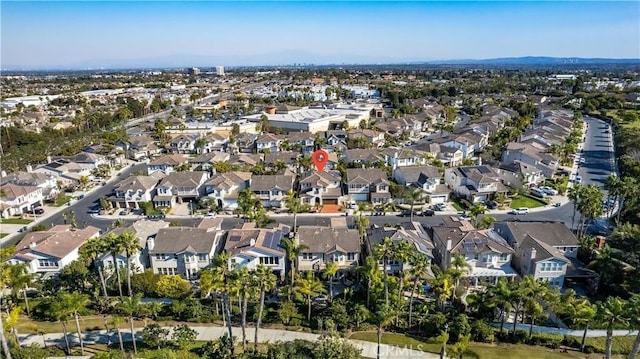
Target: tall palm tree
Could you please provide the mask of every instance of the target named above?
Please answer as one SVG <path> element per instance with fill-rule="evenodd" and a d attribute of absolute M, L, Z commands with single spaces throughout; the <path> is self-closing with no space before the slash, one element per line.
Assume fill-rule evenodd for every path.
<path fill-rule="evenodd" d="M 126 255 L 127 279 L 128 295 L 131 296 L 132 295 L 131 280 L 131 258 L 135 255 L 142 250 L 142 248 L 137 237 L 134 232 L 126 231 L 120 235 L 120 242 L 124 251 Z"/>
<path fill-rule="evenodd" d="M 518 316 L 520 315 L 526 300 L 531 293 L 529 284 L 526 280 L 526 278 L 533 278 L 530 276 L 525 276 L 525 280 L 518 282 L 514 281 L 509 284 L 511 289 L 509 299 L 512 308 L 514 312 L 514 316 L 512 336 L 515 338 L 518 321 Z"/>
<path fill-rule="evenodd" d="M 91 301 L 87 295 L 76 292 L 69 293 L 61 292 L 58 299 L 63 303 L 62 306 L 68 311 L 70 315 L 73 315 L 75 321 L 78 338 L 81 349 L 81 355 L 84 355 L 84 343 L 82 337 L 82 333 L 80 328 L 79 315 L 80 312 L 84 311 L 91 302 Z"/>
<path fill-rule="evenodd" d="M 569 189 L 567 195 L 568 199 L 572 201 L 573 205 L 572 225 L 571 228 L 572 230 L 575 229 L 575 218 L 579 201 L 581 196 L 584 189 L 584 187 L 580 184 L 574 184 L 574 186 Z"/>
<path fill-rule="evenodd" d="M 123 354 L 123 356 L 125 352 L 123 342 L 122 333 L 120 329 L 120 325 L 122 322 L 122 317 L 115 315 L 114 314 L 111 318 L 111 324 L 116 331 L 118 337 L 120 349 Z"/>
<path fill-rule="evenodd" d="M 243 347 L 243 351 L 246 351 L 246 322 L 247 306 L 248 300 L 252 293 L 252 286 L 253 282 L 252 278 L 253 274 L 249 272 L 248 267 L 243 267 L 239 269 L 232 272 L 232 280 L 238 287 L 239 298 L 240 304 L 241 320 L 242 342 Z"/>
<path fill-rule="evenodd" d="M 231 317 L 231 305 L 229 295 L 230 294 L 232 285 L 231 280 L 230 255 L 226 252 L 222 252 L 214 257 L 212 265 L 212 280 L 216 285 L 218 289 L 222 294 L 223 304 L 223 310 L 225 311 L 225 315 L 227 319 L 227 324 L 228 336 L 231 341 L 233 337 Z M 230 348 L 232 356 L 234 355 L 234 346 L 232 342 Z"/>
<path fill-rule="evenodd" d="M 263 265 L 259 265 L 256 269 L 254 278 L 256 286 L 260 289 L 260 303 L 257 316 L 256 323 L 254 341 L 254 349 L 257 350 L 258 342 L 258 333 L 262 320 L 266 292 L 273 290 L 276 286 L 277 278 L 271 269 Z"/>
<path fill-rule="evenodd" d="M 629 355 L 629 359 L 635 359 L 640 349 L 640 294 L 633 294 L 630 298 L 627 303 L 627 312 L 631 321 L 631 328 L 637 330 L 638 332 L 631 351 Z"/>
<path fill-rule="evenodd" d="M 629 315 L 632 314 L 627 311 L 627 303 L 622 299 L 618 297 L 608 297 L 605 302 L 596 302 L 596 308 L 595 321 L 606 326 L 605 355 L 606 359 L 611 359 L 612 347 L 613 329 L 617 326 L 627 326 L 629 323 Z"/>
<path fill-rule="evenodd" d="M 620 216 L 624 206 L 627 201 L 638 196 L 640 193 L 638 182 L 640 181 L 634 177 L 628 176 L 623 178 L 623 182 L 621 186 L 619 206 L 616 217 L 616 222 L 620 224 Z"/>
<path fill-rule="evenodd" d="M 502 335 L 504 327 L 505 321 L 509 314 L 511 306 L 510 300 L 512 291 L 509 283 L 505 277 L 500 277 L 496 285 L 488 288 L 491 296 L 495 297 L 498 306 L 500 310 L 500 318 L 501 322 L 500 331 L 500 335 Z"/>
<path fill-rule="evenodd" d="M 366 278 L 367 282 L 367 293 L 366 302 L 367 308 L 371 308 L 370 303 L 371 291 L 375 280 L 379 280 L 380 271 L 379 264 L 375 257 L 369 255 L 365 260 L 364 265 L 358 268 L 358 272 Z"/>
<path fill-rule="evenodd" d="M 374 246 L 373 252 L 374 256 L 377 260 L 382 260 L 383 268 L 383 277 L 384 287 L 385 303 L 388 307 L 389 303 L 388 282 L 388 259 L 392 256 L 393 252 L 393 242 L 389 237 L 385 237 L 382 242 Z"/>
<path fill-rule="evenodd" d="M 79 252 L 81 257 L 91 260 L 93 268 L 98 274 L 100 281 L 104 298 L 106 299 L 108 295 L 106 283 L 102 270 L 102 268 L 98 265 L 97 260 L 101 255 L 105 253 L 105 249 L 104 242 L 97 238 L 91 238 L 80 247 Z"/>
<path fill-rule="evenodd" d="M 470 271 L 471 266 L 467 262 L 465 257 L 459 254 L 454 254 L 450 266 L 446 272 L 451 278 L 454 282 L 454 289 L 451 297 L 455 300 L 456 292 L 459 286 L 461 278 Z"/>
<path fill-rule="evenodd" d="M 589 223 L 594 219 L 600 217 L 603 213 L 603 194 L 599 186 L 593 185 L 589 185 L 582 193 L 578 207 L 581 214 L 581 219 L 578 233 L 579 237 L 582 237 Z M 582 218 L 583 216 L 585 220 L 583 222 Z"/>
<path fill-rule="evenodd" d="M 409 201 L 411 213 L 410 214 L 410 220 L 413 221 L 414 207 L 414 206 L 416 202 L 420 202 L 424 199 L 425 195 L 422 189 L 412 186 L 410 186 L 404 193 L 404 198 L 408 203 Z"/>
<path fill-rule="evenodd" d="M 579 324 L 577 325 L 583 324 L 585 327 L 583 334 L 580 349 L 583 353 L 585 346 L 586 340 L 586 336 L 588 331 L 590 322 L 594 319 L 596 313 L 596 309 L 591 303 L 588 299 L 583 299 L 570 304 L 573 306 L 571 316 L 573 319 L 574 323 Z"/>
<path fill-rule="evenodd" d="M 623 183 L 621 179 L 615 174 L 611 174 L 606 178 L 604 186 L 605 189 L 608 190 L 608 196 L 607 194 L 608 199 L 619 199 L 619 198 L 623 191 Z M 613 210 L 613 206 L 611 206 L 611 210 Z"/>
<path fill-rule="evenodd" d="M 327 280 L 329 288 L 329 301 L 331 302 L 333 299 L 333 280 L 339 269 L 339 267 L 337 263 L 333 261 L 328 261 L 325 266 L 324 272 L 323 274 L 324 276 Z"/>
<path fill-rule="evenodd" d="M 308 249 L 308 246 L 302 244 L 298 244 L 296 238 L 283 238 L 278 246 L 285 250 L 287 261 L 289 266 L 290 280 L 290 284 L 293 286 L 295 282 L 295 273 L 296 267 L 295 263 L 297 259 L 304 249 Z"/>
<path fill-rule="evenodd" d="M 3 277 L 3 282 L 7 287 L 11 288 L 11 291 L 14 298 L 18 299 L 18 293 L 22 291 L 25 304 L 25 308 L 28 316 L 30 316 L 30 310 L 27 293 L 28 286 L 33 282 L 33 275 L 28 272 L 26 263 L 21 264 L 8 265 L 3 269 L 8 272 Z"/>
<path fill-rule="evenodd" d="M 404 269 L 406 265 L 411 257 L 415 252 L 415 248 L 410 242 L 406 240 L 402 240 L 393 244 L 392 249 L 392 255 L 394 259 L 399 263 L 400 267 L 399 280 L 398 293 L 397 306 L 400 307 L 404 297 L 403 293 L 404 289 L 404 281 L 405 273 Z"/>
<path fill-rule="evenodd" d="M 409 306 L 409 316 L 408 323 L 410 329 L 412 326 L 413 302 L 415 293 L 418 286 L 419 281 L 425 278 L 428 273 L 429 275 L 431 264 L 428 257 L 421 253 L 419 253 L 413 256 L 412 256 L 410 261 L 411 267 L 409 271 L 410 274 L 413 279 L 413 283 L 410 297 Z"/>
<path fill-rule="evenodd" d="M 136 333 L 134 327 L 134 318 L 140 311 L 140 301 L 143 295 L 137 294 L 130 297 L 121 297 L 121 302 L 117 305 L 117 309 L 123 314 L 127 316 L 129 320 L 132 342 L 134 350 L 134 354 L 137 354 Z"/>
<path fill-rule="evenodd" d="M 436 296 L 436 304 L 440 309 L 444 309 L 444 304 L 446 299 L 451 297 L 454 290 L 454 286 L 451 279 L 448 274 L 442 273 L 438 273 L 431 281 L 432 287 L 434 288 L 434 292 Z"/>
<path fill-rule="evenodd" d="M 381 345 L 382 333 L 385 327 L 389 326 L 395 320 L 396 316 L 394 311 L 390 309 L 387 305 L 383 305 L 380 309 L 376 311 L 374 318 L 374 322 L 376 327 L 377 339 L 377 359 L 380 359 L 381 355 Z"/>
<path fill-rule="evenodd" d="M 521 285 L 525 287 L 529 294 L 525 297 L 524 312 L 530 315 L 529 339 L 532 337 L 533 327 L 535 318 L 543 313 L 543 309 L 540 303 L 546 296 L 549 289 L 546 283 L 540 282 L 533 278 L 534 277 L 529 275 L 524 277 Z"/>
<path fill-rule="evenodd" d="M 311 304 L 312 298 L 316 297 L 322 294 L 326 291 L 321 281 L 314 276 L 312 272 L 306 272 L 306 276 L 302 277 L 296 283 L 294 288 L 295 292 L 300 294 L 304 296 L 306 300 L 308 307 L 307 320 L 310 321 L 311 313 Z"/>
<path fill-rule="evenodd" d="M 303 211 L 305 206 L 300 199 L 296 197 L 296 193 L 293 190 L 289 191 L 285 200 L 285 203 L 290 212 L 293 214 L 293 232 L 296 233 L 297 231 L 297 214 Z"/>
<path fill-rule="evenodd" d="M 105 247 L 110 251 L 112 258 L 117 280 L 117 283 L 119 295 L 121 298 L 123 295 L 120 270 L 117 260 L 117 255 L 121 254 L 124 250 L 124 245 L 119 236 L 113 233 L 110 233 L 103 237 Z"/>
<path fill-rule="evenodd" d="M 49 308 L 49 316 L 59 321 L 60 321 L 62 328 L 66 346 L 66 352 L 69 356 L 71 353 L 67 327 L 67 322 L 70 317 L 70 311 L 68 310 L 67 303 L 63 302 L 59 296 L 63 293 L 59 293 L 57 300 L 54 301 Z"/>

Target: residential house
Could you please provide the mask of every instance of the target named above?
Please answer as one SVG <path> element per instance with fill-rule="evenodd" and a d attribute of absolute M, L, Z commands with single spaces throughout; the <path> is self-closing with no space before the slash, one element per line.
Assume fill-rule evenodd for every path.
<path fill-rule="evenodd" d="M 338 264 L 338 272 L 334 278 L 341 279 L 349 272 L 353 272 L 358 268 L 360 256 L 360 235 L 358 230 L 341 227 L 337 228 L 317 226 L 299 226 L 297 233 L 298 243 L 305 248 L 297 259 L 297 268 L 301 271 L 310 271 L 319 272 L 325 269 L 327 262 L 331 261 Z"/>
<path fill-rule="evenodd" d="M 244 132 L 242 132 L 238 135 L 235 143 L 229 143 L 229 152 L 233 154 L 244 153 L 251 153 L 255 150 L 256 146 L 256 140 L 258 136 L 256 134 Z"/>
<path fill-rule="evenodd" d="M 165 174 L 175 172 L 176 167 L 183 165 L 188 163 L 188 157 L 184 155 L 178 154 L 173 154 L 158 158 L 147 163 L 147 174 L 150 175 L 154 173 L 159 171 Z"/>
<path fill-rule="evenodd" d="M 560 164 L 558 157 L 550 153 L 547 153 L 531 144 L 525 143 L 512 142 L 507 144 L 505 151 L 503 152 L 502 161 L 507 162 L 520 161 L 538 168 L 546 178 L 553 178 L 554 175 Z"/>
<path fill-rule="evenodd" d="M 239 153 L 241 154 L 232 155 L 228 161 L 230 164 L 239 166 L 241 168 L 246 171 L 250 170 L 261 162 L 262 162 L 265 155 L 261 154 Z"/>
<path fill-rule="evenodd" d="M 315 135 L 308 132 L 291 132 L 286 135 L 285 139 L 289 144 L 291 150 L 296 151 L 304 155 L 309 154 L 313 152 L 315 148 Z"/>
<path fill-rule="evenodd" d="M 229 144 L 229 137 L 216 133 L 213 133 L 208 135 L 204 138 L 204 142 L 202 147 L 197 147 L 196 150 L 199 154 L 214 152 L 226 152 L 227 148 Z"/>
<path fill-rule="evenodd" d="M 459 148 L 446 146 L 438 143 L 434 143 L 422 144 L 415 146 L 417 149 L 425 152 L 425 155 L 431 158 L 436 159 L 446 166 L 452 167 L 461 165 L 464 158 L 463 153 Z"/>
<path fill-rule="evenodd" d="M 60 178 L 64 180 L 76 182 L 83 176 L 90 176 L 92 171 L 100 166 L 105 165 L 110 166 L 110 161 L 104 156 L 96 154 L 82 152 L 72 156 L 62 156 L 52 159 L 51 157 L 47 157 L 47 163 L 36 168 L 33 172 L 43 173 L 46 175 Z"/>
<path fill-rule="evenodd" d="M 6 174 L 3 170 L 0 180 L 0 186 L 9 183 L 20 186 L 31 186 L 40 187 L 42 190 L 42 195 L 44 199 L 55 199 L 60 192 L 59 186 L 55 177 L 44 173 L 32 172 L 31 166 L 27 166 L 27 172 L 17 172 Z"/>
<path fill-rule="evenodd" d="M 347 132 L 347 138 L 352 141 L 361 141 L 368 147 L 382 147 L 385 142 L 384 134 L 385 133 L 367 129 L 360 129 L 356 128 Z"/>
<path fill-rule="evenodd" d="M 347 132 L 343 130 L 329 130 L 324 133 L 324 135 L 327 141 L 327 143 L 330 147 L 341 146 L 346 146 L 347 136 Z"/>
<path fill-rule="evenodd" d="M 223 231 L 215 227 L 203 228 L 181 227 L 170 227 L 160 229 L 155 237 L 150 237 L 147 241 L 147 248 L 149 255 L 151 268 L 154 273 L 166 275 L 179 275 L 186 279 L 193 279 L 197 278 L 199 272 L 209 266 L 213 258 L 223 236 Z"/>
<path fill-rule="evenodd" d="M 264 162 L 266 170 L 282 170 L 286 168 L 293 172 L 297 172 L 297 161 L 301 154 L 293 151 L 281 151 L 277 152 L 268 153 L 264 154 Z M 278 168 L 279 165 L 286 165 L 286 167 Z"/>
<path fill-rule="evenodd" d="M 424 165 L 428 163 L 427 154 L 421 151 L 412 149 L 401 149 L 387 148 L 383 150 L 383 154 L 385 158 L 386 164 L 392 167 L 393 170 L 399 167 L 414 166 Z"/>
<path fill-rule="evenodd" d="M 214 200 L 217 206 L 222 209 L 236 209 L 238 205 L 237 201 L 239 192 L 249 187 L 251 182 L 252 172 L 245 172 L 233 171 L 231 172 L 214 174 L 204 185 L 206 194 L 208 198 Z"/>
<path fill-rule="evenodd" d="M 463 276 L 469 280 L 471 285 L 476 286 L 484 284 L 495 284 L 501 276 L 512 279 L 518 275 L 511 266 L 511 262 L 514 251 L 507 241 L 496 232 L 490 229 L 479 230 L 474 228 L 470 222 L 452 216 L 444 219 L 442 225 L 430 227 L 430 232 L 435 249 L 434 253 L 436 261 L 443 270 L 448 269 L 453 261 L 455 255 L 463 256 L 470 270 Z"/>
<path fill-rule="evenodd" d="M 153 197 L 153 192 L 161 177 L 157 175 L 153 175 L 151 176 L 131 176 L 120 181 L 114 187 L 114 195 L 109 198 L 111 203 L 114 208 L 140 208 L 140 202 L 151 202 Z"/>
<path fill-rule="evenodd" d="M 495 222 L 494 227 L 495 231 L 503 237 L 515 249 L 514 266 L 521 275 L 532 275 L 537 280 L 548 282 L 551 286 L 563 287 L 566 276 L 571 276 L 577 268 L 583 266 L 577 259 L 579 244 L 578 240 L 568 227 L 563 222 Z"/>
<path fill-rule="evenodd" d="M 303 203 L 315 206 L 322 206 L 325 204 L 334 204 L 336 205 L 342 202 L 342 190 L 341 177 L 339 171 L 331 171 L 325 170 L 321 172 L 313 171 L 302 175 L 300 181 L 300 197 Z"/>
<path fill-rule="evenodd" d="M 259 153 L 272 153 L 280 151 L 281 144 L 285 138 L 282 136 L 269 133 L 259 135 L 255 142 L 256 150 Z"/>
<path fill-rule="evenodd" d="M 120 142 L 120 144 L 115 144 L 120 147 L 126 151 L 129 159 L 138 160 L 143 160 L 151 157 L 160 153 L 161 153 L 162 149 L 156 145 L 155 141 L 150 136 L 146 135 L 142 135 L 138 136 L 130 137 L 129 142 Z"/>
<path fill-rule="evenodd" d="M 497 193 L 507 194 L 508 190 L 506 186 L 502 184 L 500 176 L 491 167 L 484 165 L 478 166 L 468 166 L 453 168 L 446 168 L 444 174 L 445 182 L 452 190 L 457 195 L 463 197 L 472 203 L 477 202 L 482 202 L 494 199 Z"/>
<path fill-rule="evenodd" d="M 405 241 L 409 243 L 414 251 L 423 255 L 427 258 L 430 263 L 433 259 L 433 251 L 434 247 L 430 237 L 420 222 L 403 222 L 397 227 L 386 227 L 372 226 L 367 229 L 367 233 L 365 243 L 368 255 L 374 255 L 374 248 L 383 242 L 385 238 L 389 238 L 394 244 Z M 396 273 L 402 270 L 407 270 L 411 268 L 411 263 L 404 263 L 388 258 L 386 270 L 389 273 Z M 383 261 L 379 260 L 380 270 L 385 270 Z"/>
<path fill-rule="evenodd" d="M 146 248 L 148 239 L 156 236 L 160 229 L 169 228 L 170 222 L 164 221 L 142 219 L 134 222 L 130 225 L 125 227 L 116 227 L 107 233 L 120 236 L 126 232 L 133 233 L 138 240 L 140 250 L 133 255 L 130 260 L 132 272 L 137 273 L 143 272 L 146 268 L 150 268 L 148 249 Z M 104 268 L 114 269 L 114 262 L 112 253 L 109 250 L 97 259 L 97 264 Z M 116 262 L 119 268 L 126 268 L 127 264 L 126 252 L 116 254 Z M 111 270 L 111 276 L 115 272 Z"/>
<path fill-rule="evenodd" d="M 224 249 L 230 256 L 230 264 L 231 269 L 239 269 L 245 267 L 251 270 L 256 269 L 259 265 L 263 265 L 271 269 L 280 281 L 284 281 L 286 274 L 286 252 L 280 245 L 282 239 L 288 237 L 292 233 L 289 227 L 282 224 L 280 224 L 275 228 L 268 229 L 264 228 L 256 228 L 255 223 L 245 223 L 239 228 L 229 230 Z"/>
<path fill-rule="evenodd" d="M 345 151 L 345 160 L 348 165 L 355 167 L 374 167 L 385 163 L 385 158 L 378 150 L 374 149 L 349 149 Z"/>
<path fill-rule="evenodd" d="M 403 186 L 414 186 L 423 190 L 427 197 L 427 202 L 432 204 L 448 202 L 450 191 L 446 184 L 441 184 L 441 180 L 442 176 L 437 167 L 427 165 L 426 166 L 400 167 L 394 171 L 394 177 L 399 184 Z"/>
<path fill-rule="evenodd" d="M 509 163 L 502 163 L 496 168 L 496 172 L 500 175 L 503 183 L 508 186 L 515 188 L 527 187 L 526 188 L 534 187 L 538 184 L 543 182 L 545 177 L 540 169 L 534 166 L 516 160 Z"/>
<path fill-rule="evenodd" d="M 44 197 L 42 188 L 37 186 L 26 186 L 16 185 L 12 183 L 6 183 L 0 187 L 4 194 L 4 195 L 0 200 L 0 207 L 2 218 L 7 218 L 13 216 L 20 215 L 24 213 L 30 213 L 34 208 L 43 204 Z"/>
<path fill-rule="evenodd" d="M 89 226 L 82 229 L 75 229 L 70 225 L 56 225 L 44 231 L 34 232 L 28 232 L 17 245 L 14 253 L 5 260 L 11 264 L 15 264 L 26 263 L 28 272 L 33 274 L 50 275 L 59 273 L 61 269 L 79 258 L 78 250 L 85 242 L 100 235 L 100 229 L 92 226 Z"/>
<path fill-rule="evenodd" d="M 369 201 L 378 204 L 390 201 L 391 200 L 390 189 L 390 183 L 385 172 L 378 168 L 369 168 L 367 169 L 347 169 L 347 182 L 348 194 L 351 201 Z"/>
<path fill-rule="evenodd" d="M 194 202 L 204 195 L 204 184 L 209 177 L 209 173 L 202 171 L 197 171 L 193 172 L 181 172 L 171 173 L 163 178 L 156 187 L 156 194 L 153 198 L 154 207 L 172 207 L 176 202 L 181 203 L 185 201 L 190 201 Z"/>
<path fill-rule="evenodd" d="M 250 189 L 261 199 L 264 207 L 269 208 L 273 207 L 278 208 L 284 208 L 286 199 L 288 192 L 293 190 L 293 185 L 295 180 L 295 176 L 286 175 L 282 176 L 276 175 L 255 175 L 257 176 L 252 176 Z"/>
<path fill-rule="evenodd" d="M 167 146 L 167 150 L 172 153 L 189 154 L 194 152 L 196 147 L 196 141 L 199 137 L 197 135 L 187 134 L 182 134 L 175 137 L 170 140 Z"/>
<path fill-rule="evenodd" d="M 192 159 L 189 159 L 189 163 L 190 163 L 196 168 L 202 170 L 208 170 L 212 169 L 215 164 L 219 162 L 229 162 L 231 156 L 228 152 L 212 151 L 208 151 Z"/>

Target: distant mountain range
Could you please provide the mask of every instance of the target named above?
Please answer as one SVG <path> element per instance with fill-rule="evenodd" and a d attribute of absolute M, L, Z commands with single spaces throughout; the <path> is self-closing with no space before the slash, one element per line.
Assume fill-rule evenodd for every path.
<path fill-rule="evenodd" d="M 283 66 L 296 64 L 301 65 L 374 65 L 380 64 L 391 65 L 411 64 L 434 65 L 476 65 L 529 66 L 542 65 L 540 66 L 619 64 L 640 64 L 640 59 L 589 58 L 567 57 L 548 57 L 536 56 L 481 59 L 436 60 L 404 59 L 347 54 L 333 55 L 325 55 L 295 50 L 263 54 L 245 55 L 203 55 L 183 54 L 137 59 L 96 59 L 62 65 L 38 66 L 2 65 L 2 70 L 7 71 L 34 70 L 62 70 L 117 69 L 139 69 L 201 67 L 209 68 L 219 65 L 230 67 L 237 66 Z"/>

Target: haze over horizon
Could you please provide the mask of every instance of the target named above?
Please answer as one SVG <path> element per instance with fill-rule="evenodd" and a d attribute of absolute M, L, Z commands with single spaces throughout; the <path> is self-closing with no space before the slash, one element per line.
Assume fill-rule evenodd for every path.
<path fill-rule="evenodd" d="M 1 44 L 0 67 L 45 68 L 153 67 L 263 65 L 302 63 L 327 64 L 352 63 L 389 63 L 461 59 L 479 59 L 532 56 L 640 59 L 640 2 L 603 2 L 521 2 L 386 2 L 368 1 L 346 2 L 134 2 L 25 2 L 1 1 Z"/>

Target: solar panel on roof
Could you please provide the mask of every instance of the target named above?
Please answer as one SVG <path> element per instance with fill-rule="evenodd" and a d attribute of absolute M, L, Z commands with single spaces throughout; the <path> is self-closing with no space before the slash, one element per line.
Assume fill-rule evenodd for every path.
<path fill-rule="evenodd" d="M 490 171 L 487 167 L 481 166 L 482 167 L 478 167 L 478 171 L 483 174 L 490 173 Z"/>

